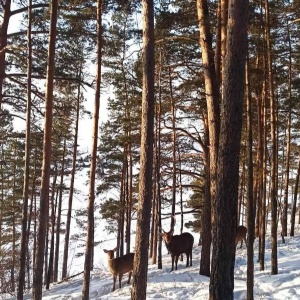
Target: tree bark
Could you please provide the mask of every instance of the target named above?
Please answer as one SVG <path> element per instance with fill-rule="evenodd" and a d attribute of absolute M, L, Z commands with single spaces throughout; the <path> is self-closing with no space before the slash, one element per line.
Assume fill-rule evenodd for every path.
<path fill-rule="evenodd" d="M 268 66 L 268 78 L 269 86 L 270 104 L 271 126 L 271 173 L 270 175 L 271 179 L 270 194 L 272 223 L 271 224 L 271 274 L 275 275 L 278 274 L 277 248 L 277 184 L 277 152 L 276 129 L 276 112 L 274 90 L 273 78 L 272 61 L 272 55 L 270 31 L 270 24 L 269 7 L 268 0 L 266 0 L 265 3 L 266 25 L 266 42 L 267 46 Z"/>
<path fill-rule="evenodd" d="M 212 210 L 212 216 L 216 214 L 214 211 L 215 207 L 214 203 L 216 188 L 216 176 L 217 156 L 217 152 L 219 140 L 220 123 L 219 122 L 220 113 L 219 100 L 219 90 L 214 63 L 214 56 L 212 46 L 212 39 L 210 30 L 209 15 L 207 0 L 197 0 L 197 10 L 199 27 L 200 33 L 199 42 L 202 52 L 202 63 L 204 70 L 205 87 L 207 107 L 207 114 L 209 133 L 209 145 L 210 149 L 209 158 L 209 174 L 206 174 L 206 180 L 210 182 L 210 197 L 205 197 L 205 201 L 204 205 L 205 211 L 204 218 L 201 228 L 202 241 L 202 245 L 200 267 L 200 274 L 203 275 L 210 276 L 210 258 L 211 236 L 211 222 L 215 222 L 214 216 L 211 218 L 211 208 Z"/>
<path fill-rule="evenodd" d="M 147 281 L 148 261 L 149 237 L 152 194 L 152 180 L 153 158 L 153 139 L 154 117 L 154 72 L 155 68 L 154 43 L 154 7 L 153 0 L 142 0 L 143 32 L 143 80 L 142 103 L 141 145 L 140 164 L 139 189 L 139 197 L 137 217 L 137 225 L 135 249 L 135 256 L 133 274 L 133 283 L 131 293 L 131 300 L 146 300 Z"/>
<path fill-rule="evenodd" d="M 246 87 L 247 109 L 247 130 L 248 134 L 247 139 L 247 155 L 248 159 L 247 166 L 248 173 L 247 180 L 247 192 L 248 196 L 247 203 L 247 234 L 248 232 L 247 241 L 247 300 L 254 300 L 254 265 L 253 260 L 254 252 L 253 245 L 254 241 L 255 223 L 255 210 L 253 192 L 253 156 L 252 145 L 253 141 L 252 132 L 252 109 L 249 74 L 249 58 L 247 58 L 246 69 Z"/>
<path fill-rule="evenodd" d="M 28 15 L 27 38 L 27 95 L 26 118 L 26 126 L 25 149 L 25 157 L 24 174 L 23 197 L 22 222 L 21 239 L 21 243 L 19 265 L 19 275 L 17 297 L 18 300 L 23 300 L 23 292 L 25 284 L 25 271 L 26 255 L 28 252 L 28 247 L 27 238 L 28 234 L 27 230 L 28 214 L 29 183 L 30 161 L 30 153 L 31 145 L 30 141 L 31 135 L 31 83 L 32 61 L 31 29 L 31 5 L 33 1 L 29 0 L 28 7 Z M 1 87 L 0 90 L 0 100 L 1 98 Z M 1 99 L 0 101 L 0 110 L 1 108 Z M 1 81 L 0 84 L 2 86 Z"/>
<path fill-rule="evenodd" d="M 53 91 L 54 65 L 56 33 L 58 2 L 57 0 L 53 0 L 51 3 L 51 17 L 50 24 L 49 43 L 47 69 L 47 81 L 45 103 L 46 108 L 45 111 L 44 132 L 43 147 L 43 155 L 42 176 L 40 200 L 40 209 L 39 220 L 38 235 L 36 253 L 36 259 L 34 269 L 33 284 L 33 288 L 32 292 L 34 300 L 38 300 L 42 299 L 43 269 L 44 259 L 45 241 L 47 224 L 44 220 L 48 220 L 49 212 L 49 184 L 50 176 L 51 154 L 52 119 Z"/>
<path fill-rule="evenodd" d="M 224 94 L 221 109 L 221 126 L 218 159 L 217 170 L 217 180 L 216 203 L 213 226 L 213 245 L 211 278 L 210 279 L 210 300 L 233 300 L 234 280 L 235 248 L 235 236 L 237 224 L 237 206 L 238 190 L 239 168 L 239 157 L 242 121 L 242 113 L 244 93 L 245 75 L 245 60 L 247 45 L 247 32 L 248 0 L 229 0 L 229 6 L 226 55 L 225 59 Z"/>
<path fill-rule="evenodd" d="M 84 273 L 83 281 L 82 298 L 84 300 L 88 300 L 89 298 L 90 276 L 90 272 L 92 268 L 92 264 L 93 258 L 92 258 L 94 243 L 94 211 L 95 189 L 95 177 L 97 158 L 97 151 L 98 129 L 99 118 L 100 98 L 101 73 L 102 49 L 102 0 L 98 0 L 97 3 L 97 59 L 96 82 L 96 86 L 94 106 L 93 127 L 92 145 L 91 154 L 90 178 L 89 189 L 88 214 L 88 218 L 86 248 L 85 252 Z"/>

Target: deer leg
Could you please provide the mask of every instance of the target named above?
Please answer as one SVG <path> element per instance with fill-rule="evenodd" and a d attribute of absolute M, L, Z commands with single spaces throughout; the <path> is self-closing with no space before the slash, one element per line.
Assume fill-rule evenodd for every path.
<path fill-rule="evenodd" d="M 172 260 L 172 264 L 171 273 L 174 269 L 174 255 L 171 256 Z"/>
<path fill-rule="evenodd" d="M 178 263 L 179 255 L 176 255 L 175 258 L 175 270 L 177 270 Z"/>
<path fill-rule="evenodd" d="M 186 262 L 186 267 L 190 266 L 189 265 L 189 252 L 184 253 L 186 254 L 187 261 Z"/>
<path fill-rule="evenodd" d="M 132 273 L 132 271 L 130 271 L 129 274 L 129 276 L 127 284 L 130 284 L 131 277 Z"/>
<path fill-rule="evenodd" d="M 192 249 L 190 252 L 190 266 L 192 266 Z"/>
<path fill-rule="evenodd" d="M 119 288 L 121 288 L 121 287 L 122 283 L 121 285 L 122 278 L 122 274 L 120 274 L 119 277 Z"/>
<path fill-rule="evenodd" d="M 113 287 L 112 291 L 115 291 L 116 277 L 117 276 L 113 276 Z"/>

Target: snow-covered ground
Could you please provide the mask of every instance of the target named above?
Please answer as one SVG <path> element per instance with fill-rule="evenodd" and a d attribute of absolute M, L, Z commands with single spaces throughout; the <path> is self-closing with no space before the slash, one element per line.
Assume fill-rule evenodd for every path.
<path fill-rule="evenodd" d="M 299 227 L 296 232 L 296 237 L 286 237 L 286 244 L 282 244 L 281 239 L 278 239 L 278 265 L 279 275 L 270 275 L 270 240 L 268 237 L 266 246 L 265 271 L 259 271 L 259 263 L 256 262 L 257 258 L 257 240 L 255 243 L 255 279 L 254 287 L 255 299 L 260 299 L 269 300 L 273 299 L 288 300 L 295 300 L 300 299 L 300 244 Z M 209 282 L 209 278 L 199 275 L 200 246 L 194 245 L 193 256 L 193 266 L 185 269 L 185 257 L 183 262 L 178 262 L 178 270 L 170 273 L 170 256 L 165 253 L 163 257 L 163 269 L 159 270 L 156 265 L 151 265 L 151 260 L 149 260 L 148 282 L 147 289 L 147 299 L 175 299 L 190 300 L 195 299 L 199 300 L 204 299 L 208 299 Z M 90 288 L 90 299 L 94 299 L 111 300 L 115 299 L 120 300 L 130 299 L 130 290 L 131 286 L 126 284 L 128 274 L 124 275 L 122 281 L 123 287 L 111 293 L 112 283 L 112 278 L 104 262 L 101 266 L 96 268 L 92 274 Z M 53 299 L 61 300 L 72 299 L 81 299 L 82 283 L 82 274 L 66 282 L 51 286 L 49 290 L 43 292 L 43 300 Z M 235 272 L 235 282 L 234 299 L 246 299 L 246 281 L 247 259 L 246 250 L 244 246 L 242 249 L 237 248 Z M 23 299 L 31 299 L 31 295 L 26 295 Z M 11 297 L 6 297 L 2 299 L 16 299 Z M 195 241 L 197 241 L 199 236 L 195 236 Z M 97 249 L 103 253 L 102 249 Z"/>

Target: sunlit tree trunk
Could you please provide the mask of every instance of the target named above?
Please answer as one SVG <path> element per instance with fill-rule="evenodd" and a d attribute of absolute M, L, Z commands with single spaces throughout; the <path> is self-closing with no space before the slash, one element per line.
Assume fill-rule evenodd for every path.
<path fill-rule="evenodd" d="M 220 128 L 219 119 L 220 115 L 219 100 L 219 89 L 216 76 L 216 72 L 214 64 L 214 56 L 212 48 L 212 40 L 210 28 L 208 4 L 206 0 L 197 0 L 197 10 L 199 27 L 200 33 L 199 42 L 202 52 L 202 63 L 204 70 L 205 88 L 207 107 L 207 117 L 208 121 L 210 153 L 209 158 L 209 174 L 206 174 L 206 180 L 209 180 L 210 184 L 210 197 L 205 197 L 204 209 L 205 209 L 204 217 L 201 228 L 202 244 L 200 267 L 200 274 L 203 275 L 210 276 L 210 260 L 211 234 L 211 222 L 215 223 L 215 214 L 216 214 L 214 202 L 216 189 L 216 178 L 217 156 L 217 152 L 219 140 L 219 132 Z M 212 210 L 212 219 L 211 216 L 211 212 Z"/>
<path fill-rule="evenodd" d="M 51 14 L 49 39 L 49 43 L 47 67 L 46 91 L 45 102 L 46 109 L 45 110 L 44 132 L 43 149 L 43 156 L 42 177 L 40 199 L 40 210 L 39 219 L 38 236 L 36 252 L 36 259 L 34 269 L 32 296 L 34 300 L 38 300 L 42 299 L 43 271 L 45 242 L 47 222 L 49 213 L 49 184 L 50 176 L 51 154 L 52 119 L 53 88 L 54 70 L 55 63 L 54 59 L 55 55 L 56 29 L 58 5 L 58 0 L 53 0 L 51 3 L 50 15 Z"/>
<path fill-rule="evenodd" d="M 135 255 L 133 273 L 133 283 L 131 293 L 131 300 L 146 300 L 147 282 L 148 260 L 149 237 L 152 196 L 152 180 L 153 158 L 153 140 L 154 118 L 154 72 L 155 68 L 154 41 L 154 7 L 153 0 L 142 0 L 143 54 L 143 79 L 142 102 L 141 138 L 140 165 L 139 188 L 139 199 L 137 213 L 137 224 L 135 250 Z"/>
<path fill-rule="evenodd" d="M 95 94 L 94 109 L 92 139 L 91 159 L 90 174 L 89 191 L 88 212 L 87 236 L 85 253 L 84 272 L 82 295 L 82 300 L 89 300 L 90 276 L 90 272 L 92 268 L 94 240 L 94 212 L 95 190 L 95 177 L 97 158 L 97 151 L 98 129 L 99 118 L 100 100 L 101 69 L 102 53 L 102 0 L 98 0 L 97 3 L 97 62 Z"/>

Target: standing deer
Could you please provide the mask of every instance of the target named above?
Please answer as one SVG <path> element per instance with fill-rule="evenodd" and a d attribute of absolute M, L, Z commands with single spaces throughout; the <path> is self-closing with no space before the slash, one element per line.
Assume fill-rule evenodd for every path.
<path fill-rule="evenodd" d="M 169 232 L 165 232 L 164 229 L 162 234 L 160 234 L 165 243 L 166 247 L 171 255 L 172 261 L 172 266 L 171 273 L 174 269 L 174 260 L 175 262 L 175 270 L 177 270 L 178 259 L 180 255 L 181 254 L 185 253 L 187 257 L 187 260 L 186 267 L 191 266 L 192 266 L 192 252 L 194 240 L 194 238 L 191 234 L 186 232 L 179 235 L 174 235 L 173 236 L 175 221 L 173 226 Z"/>
<path fill-rule="evenodd" d="M 110 271 L 113 276 L 113 287 L 112 291 L 116 290 L 115 289 L 116 279 L 118 275 L 119 277 L 119 288 L 121 288 L 121 283 L 123 274 L 129 272 L 129 278 L 127 284 L 131 283 L 130 282 L 131 277 L 133 268 L 134 257 L 134 253 L 130 253 L 119 257 L 118 258 L 114 258 L 114 252 L 115 252 L 117 248 L 112 249 L 114 250 L 105 250 L 104 248 L 104 252 L 107 254 L 109 271 Z"/>
<path fill-rule="evenodd" d="M 247 245 L 247 238 L 246 240 L 247 229 L 246 227 L 241 225 L 242 226 L 238 226 L 236 232 L 235 243 L 235 247 L 237 246 L 240 241 L 241 241 L 241 245 L 240 248 L 242 248 L 243 239 L 245 241 L 246 247 Z"/>

